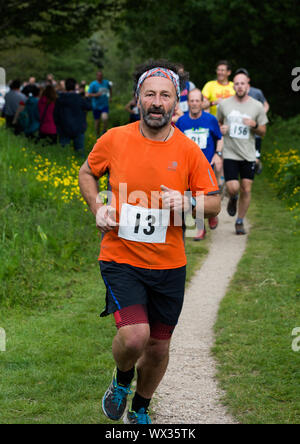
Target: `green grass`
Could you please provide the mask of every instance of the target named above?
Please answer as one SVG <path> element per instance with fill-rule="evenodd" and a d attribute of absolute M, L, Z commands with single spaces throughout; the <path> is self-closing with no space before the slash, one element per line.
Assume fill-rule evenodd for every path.
<path fill-rule="evenodd" d="M 300 353 L 292 351 L 292 330 L 296 327 L 300 327 L 300 238 L 294 218 L 287 210 L 284 202 L 278 200 L 264 176 L 255 181 L 254 192 L 249 214 L 252 226 L 245 254 L 231 283 L 226 296 L 221 304 L 215 329 L 216 335 L 215 355 L 218 361 L 218 375 L 222 388 L 226 390 L 224 402 L 241 423 L 260 424 L 272 423 L 294 424 L 300 422 Z"/>
<path fill-rule="evenodd" d="M 99 249 L 99 239 L 92 214 L 84 211 L 83 204 L 76 198 L 67 204 L 59 198 L 59 190 L 52 189 L 51 185 L 38 182 L 30 168 L 38 154 L 49 159 L 49 163 L 70 169 L 74 161 L 71 150 L 63 150 L 59 147 L 45 147 L 31 144 L 23 138 L 18 138 L 0 129 L 0 178 L 2 189 L 0 197 L 0 327 L 5 328 L 7 339 L 7 352 L 0 352 L 0 423 L 24 424 L 39 423 L 79 423 L 111 423 L 102 413 L 100 403 L 103 394 L 110 382 L 114 364 L 111 352 L 111 343 L 116 331 L 112 317 L 98 318 L 105 304 L 105 288 L 100 276 L 97 260 Z M 207 252 L 208 239 L 199 245 L 188 238 L 186 245 L 189 264 L 187 268 L 188 281 Z M 94 139 L 90 131 L 89 144 Z M 53 190 L 53 197 L 48 196 Z"/>

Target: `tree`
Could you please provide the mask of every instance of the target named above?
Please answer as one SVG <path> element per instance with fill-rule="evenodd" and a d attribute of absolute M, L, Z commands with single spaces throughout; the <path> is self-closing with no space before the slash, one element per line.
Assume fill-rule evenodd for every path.
<path fill-rule="evenodd" d="M 244 2 L 237 0 L 143 0 L 137 2 L 132 0 L 125 0 L 120 14 L 114 21 L 114 28 L 121 38 L 124 56 L 130 52 L 131 47 L 144 58 L 150 57 L 166 57 L 184 64 L 190 73 L 191 78 L 201 89 L 208 80 L 215 78 L 215 64 L 220 59 L 228 59 L 232 64 L 234 70 L 242 66 L 250 70 L 252 85 L 262 89 L 271 105 L 271 110 L 282 115 L 291 115 L 299 112 L 299 98 L 291 87 L 291 71 L 297 62 L 296 57 L 300 35 L 298 20 L 300 13 L 300 4 L 299 0 L 274 1 L 249 0 Z"/>
<path fill-rule="evenodd" d="M 6 0 L 1 2 L 0 7 L 0 16 L 2 19 L 0 22 L 0 34 L 3 39 L 13 36 L 22 37 L 37 36 L 38 40 L 37 44 L 46 49 L 57 48 L 61 48 L 72 45 L 84 37 L 88 37 L 106 20 L 119 9 L 119 1 L 111 0 L 66 0 L 62 1 L 58 0 L 43 0 L 42 2 L 38 0 L 23 1 L 13 0 Z"/>

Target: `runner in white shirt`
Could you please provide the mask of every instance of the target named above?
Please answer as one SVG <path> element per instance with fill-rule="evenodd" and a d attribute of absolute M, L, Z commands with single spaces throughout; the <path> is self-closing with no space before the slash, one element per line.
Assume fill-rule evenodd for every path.
<path fill-rule="evenodd" d="M 238 211 L 238 217 L 235 224 L 236 234 L 245 234 L 243 220 L 247 212 L 251 199 L 251 190 L 255 172 L 256 156 L 255 139 L 255 135 L 264 136 L 266 132 L 266 125 L 268 121 L 265 111 L 262 104 L 248 95 L 249 84 L 248 83 L 248 77 L 244 74 L 237 74 L 234 78 L 234 88 L 237 94 L 223 101 L 219 104 L 217 115 L 221 131 L 224 136 L 224 146 L 223 150 L 224 166 L 224 172 L 227 189 L 230 196 L 227 208 L 228 213 L 232 216 L 236 215 L 238 198 L 239 196 Z"/>

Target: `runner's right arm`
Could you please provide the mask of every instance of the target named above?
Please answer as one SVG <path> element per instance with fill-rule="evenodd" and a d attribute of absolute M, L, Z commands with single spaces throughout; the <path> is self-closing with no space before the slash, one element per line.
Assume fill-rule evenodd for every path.
<path fill-rule="evenodd" d="M 104 233 L 109 231 L 113 229 L 118 225 L 115 220 L 115 209 L 109 205 L 103 205 L 103 203 L 99 201 L 98 196 L 99 191 L 98 184 L 98 179 L 93 175 L 87 160 L 82 166 L 79 173 L 79 184 L 82 195 L 89 206 L 92 212 L 96 218 L 96 224 L 99 230 Z"/>

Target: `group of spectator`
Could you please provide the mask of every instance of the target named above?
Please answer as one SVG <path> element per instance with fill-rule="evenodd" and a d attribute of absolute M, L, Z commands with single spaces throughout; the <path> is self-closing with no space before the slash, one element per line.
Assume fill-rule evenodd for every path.
<path fill-rule="evenodd" d="M 87 127 L 87 112 L 92 109 L 92 102 L 87 93 L 88 88 L 83 81 L 79 86 L 74 78 L 69 78 L 64 81 L 56 82 L 50 73 L 42 84 L 37 84 L 35 78 L 32 76 L 26 84 L 22 86 L 20 80 L 14 80 L 10 85 L 10 89 L 5 98 L 5 103 L 2 114 L 6 121 L 6 126 L 13 129 L 16 134 L 24 134 L 29 138 L 49 144 L 56 144 L 58 141 L 63 147 L 69 144 L 73 141 L 75 151 L 84 157 L 84 138 Z"/>

